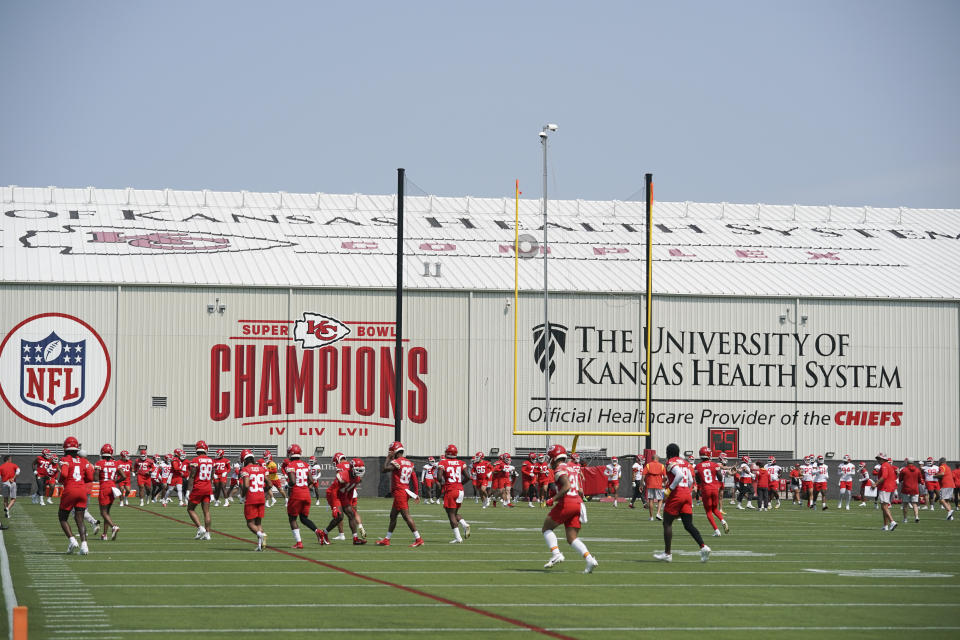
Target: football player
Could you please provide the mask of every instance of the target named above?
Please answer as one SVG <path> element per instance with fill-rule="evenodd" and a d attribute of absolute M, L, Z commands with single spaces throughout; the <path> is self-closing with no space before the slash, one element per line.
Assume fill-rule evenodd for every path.
<path fill-rule="evenodd" d="M 52 499 L 47 498 L 47 491 L 49 480 L 54 475 L 54 468 L 52 462 L 52 454 L 50 450 L 45 448 L 32 462 L 33 473 L 36 480 L 37 489 L 35 494 L 31 497 L 33 504 L 52 504 Z M 50 501 L 45 503 L 45 499 Z"/>
<path fill-rule="evenodd" d="M 113 502 L 122 494 L 117 486 L 124 478 L 123 472 L 118 466 L 118 462 L 113 459 L 114 449 L 110 443 L 106 443 L 101 448 L 100 454 L 101 458 L 95 465 L 95 476 L 99 483 L 99 491 L 98 496 L 99 508 L 102 519 L 111 530 L 110 540 L 115 540 L 118 534 L 119 528 L 112 519 L 110 513 Z M 100 538 L 106 541 L 107 535 L 105 528 Z"/>
<path fill-rule="evenodd" d="M 425 544 L 409 512 L 408 499 L 413 498 L 420 502 L 419 494 L 410 490 L 410 483 L 416 479 L 413 462 L 404 457 L 405 447 L 401 442 L 395 441 L 389 447 L 386 461 L 382 469 L 383 473 L 391 473 L 391 487 L 393 498 L 393 503 L 390 513 L 388 531 L 385 537 L 378 540 L 376 544 L 380 546 L 390 546 L 392 535 L 397 523 L 397 515 L 401 516 L 414 536 L 414 540 L 410 547 L 419 547 Z"/>
<path fill-rule="evenodd" d="M 422 491 L 424 495 L 426 504 L 432 504 L 434 501 L 434 487 L 436 483 L 436 462 L 435 458 L 430 456 L 422 468 L 420 478 Z"/>
<path fill-rule="evenodd" d="M 248 527 L 257 537 L 257 544 L 256 551 L 263 551 L 266 546 L 267 535 L 262 529 L 262 520 L 264 516 L 265 508 L 266 469 L 254 459 L 254 455 L 251 450 L 247 449 L 241 452 L 241 461 L 243 466 L 240 472 L 240 479 L 244 504 L 244 516 Z"/>
<path fill-rule="evenodd" d="M 125 450 L 121 450 L 120 454 L 120 458 L 117 462 L 118 472 L 122 472 L 124 477 L 117 485 L 122 494 L 118 503 L 118 507 L 129 506 L 128 500 L 131 492 L 131 485 L 133 473 L 132 469 L 133 463 L 129 458 L 129 451 Z"/>
<path fill-rule="evenodd" d="M 700 448 L 699 453 L 701 459 L 694 468 L 695 478 L 699 486 L 702 503 L 707 518 L 714 531 L 713 535 L 719 537 L 721 533 L 715 522 L 714 518 L 718 518 L 725 532 L 729 533 L 729 526 L 720 510 L 720 492 L 722 488 L 721 469 L 719 464 L 711 460 L 711 449 L 705 446 Z"/>
<path fill-rule="evenodd" d="M 667 446 L 666 452 L 668 459 L 666 470 L 669 483 L 663 521 L 664 551 L 653 554 L 655 559 L 667 562 L 672 562 L 672 523 L 676 518 L 680 518 L 685 529 L 699 546 L 701 562 L 706 562 L 712 550 L 704 542 L 697 528 L 693 525 L 691 488 L 694 482 L 693 471 L 688 462 L 680 456 L 680 448 L 676 443 L 672 443 Z"/>
<path fill-rule="evenodd" d="M 856 468 L 852 462 L 849 454 L 843 455 L 843 461 L 838 468 L 838 473 L 839 477 L 838 484 L 840 491 L 840 496 L 837 508 L 849 510 L 852 493 L 853 477 L 856 472 Z"/>
<path fill-rule="evenodd" d="M 528 454 L 528 459 L 523 462 L 521 467 L 522 489 L 522 496 L 527 499 L 529 508 L 533 508 L 536 497 L 536 455 L 533 451 Z"/>
<path fill-rule="evenodd" d="M 362 459 L 356 458 L 349 461 L 343 469 L 339 471 L 333 482 L 336 490 L 340 507 L 335 511 L 334 515 L 325 532 L 331 531 L 334 526 L 339 526 L 341 533 L 335 540 L 345 539 L 342 526 L 343 516 L 347 516 L 348 524 L 352 532 L 354 545 L 361 545 L 366 544 L 366 533 L 357 509 L 357 490 L 365 474 L 365 466 Z M 324 543 L 329 545 L 329 540 Z"/>
<path fill-rule="evenodd" d="M 212 496 L 213 459 L 207 455 L 207 443 L 200 439 L 195 446 L 196 456 L 188 462 L 189 475 L 187 481 L 188 515 L 197 528 L 195 539 L 204 540 L 210 540 L 211 519 L 210 514 L 210 500 Z M 202 524 L 195 510 L 198 505 L 202 505 L 203 519 Z"/>
<path fill-rule="evenodd" d="M 567 450 L 559 444 L 553 444 L 548 451 L 550 461 L 558 491 L 555 504 L 545 519 L 542 528 L 542 534 L 552 555 L 543 567 L 550 568 L 564 561 L 564 555 L 559 551 L 557 535 L 554 530 L 563 523 L 568 544 L 583 557 L 586 563 L 584 573 L 591 573 L 599 565 L 579 536 L 582 516 L 581 471 L 578 465 L 568 460 Z"/>
<path fill-rule="evenodd" d="M 458 514 L 464 498 L 463 481 L 464 462 L 457 459 L 458 451 L 456 445 L 450 444 L 445 451 L 445 455 L 438 465 L 438 481 L 442 487 L 443 505 L 448 517 L 455 538 L 450 543 L 462 543 L 463 539 L 470 537 L 470 525 Z M 463 530 L 463 537 L 461 537 L 460 530 L 461 526 Z"/>
<path fill-rule="evenodd" d="M 613 507 L 617 507 L 618 503 L 618 495 L 620 478 L 622 474 L 622 469 L 617 457 L 612 457 L 610 463 L 605 466 L 604 473 L 607 480 L 606 495 L 610 496 L 613 500 Z"/>
<path fill-rule="evenodd" d="M 224 502 L 224 506 L 229 506 L 228 485 L 227 478 L 231 468 L 230 460 L 226 457 L 224 449 L 218 449 L 214 461 L 214 475 L 213 479 L 214 493 L 214 506 L 220 506 L 221 498 Z"/>
<path fill-rule="evenodd" d="M 490 504 L 490 497 L 488 491 L 488 487 L 493 471 L 493 465 L 486 460 L 481 452 L 477 452 L 474 459 L 473 470 L 476 475 L 476 484 L 482 505 L 485 510 Z"/>
<path fill-rule="evenodd" d="M 294 548 L 303 549 L 298 520 L 314 532 L 320 545 L 329 544 L 325 531 L 315 525 L 309 518 L 311 499 L 309 488 L 310 469 L 308 464 L 301 459 L 303 449 L 297 444 L 290 444 L 286 453 L 288 461 L 284 466 L 286 475 L 290 489 L 289 498 L 286 506 L 289 523 L 295 541 Z"/>
<path fill-rule="evenodd" d="M 815 505 L 817 495 L 820 495 L 822 510 L 828 510 L 827 499 L 827 491 L 829 476 L 828 468 L 823 455 L 818 455 L 816 461 L 814 473 L 814 493 L 811 499 L 811 508 Z"/>
<path fill-rule="evenodd" d="M 338 534 L 333 540 L 345 540 L 342 518 L 338 517 L 342 507 L 340 500 L 339 490 L 341 486 L 341 481 L 346 482 L 349 475 L 349 470 L 350 460 L 341 452 L 336 452 L 333 457 L 333 462 L 335 466 L 334 480 L 326 489 L 325 497 L 333 517 L 331 524 L 327 529 L 328 533 L 332 528 L 335 523 L 338 529 Z"/>
<path fill-rule="evenodd" d="M 80 447 L 78 440 L 72 436 L 66 438 L 63 445 L 64 455 L 59 459 L 58 476 L 63 485 L 58 514 L 60 525 L 68 540 L 68 555 L 77 551 L 82 555 L 88 555 L 87 533 L 84 518 L 88 496 L 87 484 L 94 480 L 94 468 L 85 457 L 79 455 Z M 80 541 L 73 535 L 69 522 L 69 516 L 72 511 L 77 527 Z"/>
<path fill-rule="evenodd" d="M 154 462 L 149 458 L 145 449 L 139 451 L 138 459 L 133 464 L 134 473 L 136 474 L 138 487 L 137 494 L 140 499 L 140 507 L 145 506 L 145 502 L 150 500 L 152 495 L 152 484 L 151 477 L 155 468 Z"/>

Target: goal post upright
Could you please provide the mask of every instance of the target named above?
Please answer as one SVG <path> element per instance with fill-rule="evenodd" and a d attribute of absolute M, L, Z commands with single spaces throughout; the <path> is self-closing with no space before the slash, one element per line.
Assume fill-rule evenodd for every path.
<path fill-rule="evenodd" d="M 652 334 L 653 300 L 652 241 L 652 229 L 653 177 L 652 173 L 645 173 L 645 180 L 646 246 L 646 337 L 645 359 L 646 363 L 645 388 L 645 413 L 644 417 L 645 429 L 645 449 L 652 449 L 652 421 L 651 417 L 652 401 L 651 381 L 652 377 Z"/>

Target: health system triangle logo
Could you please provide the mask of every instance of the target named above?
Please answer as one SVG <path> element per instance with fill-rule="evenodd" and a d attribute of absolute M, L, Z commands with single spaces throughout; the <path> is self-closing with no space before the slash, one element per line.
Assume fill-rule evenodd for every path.
<path fill-rule="evenodd" d="M 542 372 L 547 372 L 551 378 L 556 369 L 556 364 L 554 358 L 557 348 L 564 353 L 568 328 L 563 325 L 550 322 L 548 331 L 544 331 L 544 324 L 533 326 L 534 352 L 534 359 Z"/>

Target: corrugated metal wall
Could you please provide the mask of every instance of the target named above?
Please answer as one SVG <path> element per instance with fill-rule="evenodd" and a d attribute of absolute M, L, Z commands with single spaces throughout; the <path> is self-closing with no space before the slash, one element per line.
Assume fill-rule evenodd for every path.
<path fill-rule="evenodd" d="M 52 441 L 74 433 L 93 451 L 105 440 L 132 451 L 138 444 L 165 451 L 202 437 L 212 444 L 299 444 L 367 456 L 381 454 L 394 432 L 387 385 L 393 365 L 394 298 L 390 291 L 151 287 L 0 285 L 0 327 L 5 335 L 31 316 L 54 312 L 72 315 L 93 326 L 108 346 L 113 368 L 109 389 L 96 411 L 68 427 L 50 428 L 23 421 L 8 405 L 17 405 L 21 371 L 5 346 L 0 381 L 9 404 L 0 408 L 0 442 Z M 960 346 L 960 310 L 957 303 L 729 298 L 664 297 L 656 299 L 653 340 L 655 370 L 653 447 L 661 451 L 671 440 L 690 450 L 706 443 L 708 426 L 738 427 L 741 449 L 848 454 L 869 459 L 880 449 L 897 457 L 960 456 Z M 404 439 L 412 454 L 436 455 L 451 441 L 467 452 L 544 446 L 545 436 L 513 437 L 514 312 L 518 312 L 518 427 L 541 429 L 545 376 L 535 356 L 534 328 L 543 323 L 542 297 L 524 294 L 516 310 L 510 292 L 408 292 L 405 297 L 405 401 Z M 643 376 L 642 297 L 551 294 L 549 320 L 565 329 L 554 337 L 554 374 L 549 378 L 553 429 L 637 431 Z M 322 314 L 350 326 L 351 335 L 327 348 L 328 371 L 321 369 L 321 350 L 304 348 L 290 338 L 295 324 L 305 313 Z M 298 367 L 311 359 L 310 412 L 304 396 L 292 397 L 286 352 L 291 348 Z M 581 437 L 580 448 L 606 448 L 615 455 L 638 451 L 643 438 Z M 237 384 L 238 366 L 254 363 L 249 385 Z M 167 407 L 153 407 L 154 397 L 166 397 Z M 207 311 L 210 305 L 225 305 L 224 313 Z"/>

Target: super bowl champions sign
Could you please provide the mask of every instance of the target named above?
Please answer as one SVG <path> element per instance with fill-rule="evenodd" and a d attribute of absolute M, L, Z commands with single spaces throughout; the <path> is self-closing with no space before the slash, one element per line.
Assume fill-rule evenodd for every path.
<path fill-rule="evenodd" d="M 395 390 L 396 360 L 395 355 L 396 325 L 391 321 L 340 320 L 332 316 L 305 311 L 299 320 L 239 320 L 236 335 L 229 338 L 233 344 L 217 343 L 209 351 L 209 419 L 214 422 L 240 419 L 242 426 L 259 426 L 269 435 L 324 436 L 328 431 L 338 436 L 367 437 L 378 427 L 392 428 L 397 406 Z M 406 338 L 402 352 L 404 418 L 415 424 L 423 424 L 428 418 L 428 353 L 424 347 L 411 345 Z"/>

